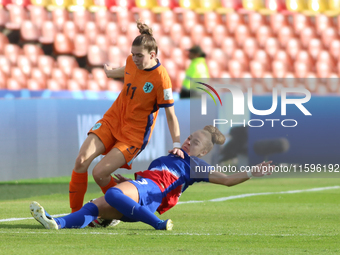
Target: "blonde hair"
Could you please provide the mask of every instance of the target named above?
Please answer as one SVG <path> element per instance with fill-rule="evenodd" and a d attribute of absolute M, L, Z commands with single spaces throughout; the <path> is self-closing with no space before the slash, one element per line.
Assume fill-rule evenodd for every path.
<path fill-rule="evenodd" d="M 226 140 L 225 136 L 221 133 L 219 129 L 211 125 L 208 125 L 207 127 L 206 125 L 202 131 L 207 134 L 208 132 L 211 136 L 211 140 L 208 139 L 208 142 L 205 147 L 208 152 L 212 149 L 214 144 L 220 144 L 218 145 L 224 144 L 225 140 Z"/>
<path fill-rule="evenodd" d="M 140 35 L 135 38 L 132 44 L 132 46 L 141 46 L 149 52 L 154 51 L 155 51 L 156 55 L 158 52 L 158 47 L 156 41 L 153 36 L 153 32 L 151 28 L 147 25 L 146 24 L 141 22 L 141 20 L 137 20 L 137 28 L 139 29 Z"/>

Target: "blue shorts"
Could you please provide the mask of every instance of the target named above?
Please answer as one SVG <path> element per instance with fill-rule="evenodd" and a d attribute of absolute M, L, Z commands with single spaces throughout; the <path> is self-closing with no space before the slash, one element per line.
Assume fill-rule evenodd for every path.
<path fill-rule="evenodd" d="M 129 181 L 131 183 L 136 186 L 137 189 L 139 194 L 139 204 L 144 207 L 148 208 L 152 213 L 156 212 L 157 209 L 160 205 L 162 201 L 162 193 L 160 189 L 156 183 L 150 179 L 145 178 L 141 178 L 141 179 Z M 119 220 L 126 222 L 134 222 L 136 221 L 125 216 L 124 216 Z"/>

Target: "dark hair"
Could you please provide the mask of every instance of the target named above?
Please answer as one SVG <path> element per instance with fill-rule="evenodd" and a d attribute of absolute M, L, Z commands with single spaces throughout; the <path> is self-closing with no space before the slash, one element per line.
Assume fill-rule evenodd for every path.
<path fill-rule="evenodd" d="M 206 150 L 207 148 L 208 152 L 212 149 L 214 144 L 220 144 L 220 145 L 224 143 L 226 139 L 224 135 L 221 133 L 219 129 L 211 125 L 209 125 L 204 127 L 203 131 L 205 131 L 211 134 L 211 140 L 206 146 Z"/>
<path fill-rule="evenodd" d="M 132 44 L 132 46 L 141 46 L 149 52 L 154 51 L 155 51 L 156 55 L 158 52 L 158 48 L 155 38 L 154 40 L 152 29 L 147 25 L 139 20 L 137 22 L 137 26 L 139 30 L 140 34 L 140 35 L 135 38 Z"/>

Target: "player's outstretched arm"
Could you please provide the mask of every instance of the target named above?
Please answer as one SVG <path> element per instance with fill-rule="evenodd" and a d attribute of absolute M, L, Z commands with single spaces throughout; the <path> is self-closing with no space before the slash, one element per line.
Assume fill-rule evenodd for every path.
<path fill-rule="evenodd" d="M 110 66 L 108 64 L 104 64 L 104 70 L 108 78 L 124 78 L 125 68 L 125 66 L 118 68 L 114 69 Z"/>
<path fill-rule="evenodd" d="M 261 177 L 265 175 L 271 175 L 274 165 L 269 165 L 273 162 L 271 161 L 267 161 L 269 162 L 263 162 L 251 168 L 251 169 L 250 173 L 244 172 L 239 172 L 234 174 L 228 175 L 225 174 L 220 172 L 211 172 L 209 176 L 209 182 L 211 183 L 223 185 L 228 186 L 233 186 L 241 183 L 250 179 L 251 176 L 256 177 Z"/>
<path fill-rule="evenodd" d="M 173 106 L 165 108 L 165 109 L 167 120 L 168 125 L 174 145 L 174 148 L 168 152 L 179 156 L 184 159 L 184 155 L 183 151 L 180 150 L 181 146 L 180 139 L 180 130 L 178 121 L 177 117 L 175 113 L 174 106 Z"/>

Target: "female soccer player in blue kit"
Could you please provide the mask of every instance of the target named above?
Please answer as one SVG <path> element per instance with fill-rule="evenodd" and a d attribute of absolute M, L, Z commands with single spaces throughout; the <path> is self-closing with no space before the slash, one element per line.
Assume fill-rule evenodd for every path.
<path fill-rule="evenodd" d="M 190 135 L 183 144 L 181 148 L 185 155 L 184 159 L 172 154 L 158 158 L 151 163 L 148 170 L 135 173 L 136 180 L 126 179 L 120 175 L 116 175 L 118 185 L 109 189 L 106 195 L 84 205 L 81 210 L 63 217 L 52 218 L 38 202 L 31 202 L 30 208 L 32 216 L 47 229 L 76 228 L 83 228 L 98 217 L 109 220 L 114 219 L 130 222 L 141 221 L 152 226 L 157 230 L 172 230 L 173 224 L 171 220 L 161 220 L 154 214 L 156 210 L 161 214 L 173 207 L 178 201 L 180 195 L 193 183 L 202 181 L 229 186 L 233 186 L 248 180 L 253 176 L 258 177 L 271 174 L 270 167 L 270 162 L 263 162 L 251 171 L 235 173 L 228 176 L 220 172 L 198 171 L 196 169 L 206 169 L 210 166 L 205 161 L 199 158 L 207 154 L 213 148 L 213 144 L 223 144 L 225 140 L 224 136 L 216 127 L 210 126 L 206 126 L 203 130 L 199 130 Z"/>

